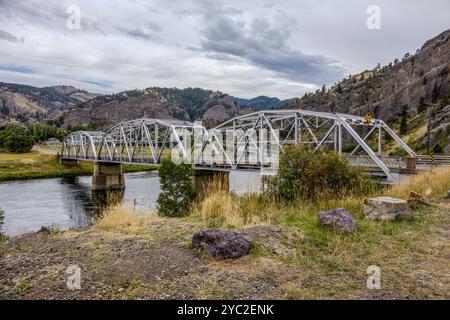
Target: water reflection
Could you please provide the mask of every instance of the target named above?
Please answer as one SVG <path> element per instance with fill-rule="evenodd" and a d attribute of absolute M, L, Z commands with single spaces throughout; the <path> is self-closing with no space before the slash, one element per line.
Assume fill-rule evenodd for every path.
<path fill-rule="evenodd" d="M 117 192 L 91 192 L 91 177 L 87 176 L 71 177 L 52 179 L 43 179 L 24 181 L 0 182 L 0 207 L 5 213 L 5 223 L 3 229 L 10 236 L 18 235 L 27 232 L 39 230 L 41 226 L 54 225 L 62 229 L 73 227 L 85 227 L 89 225 L 93 217 L 98 216 L 104 210 L 112 205 L 122 202 L 128 204 L 133 205 L 137 212 L 144 213 L 155 210 L 157 197 L 160 192 L 159 179 L 156 172 L 125 174 L 126 184 L 126 190 Z"/>

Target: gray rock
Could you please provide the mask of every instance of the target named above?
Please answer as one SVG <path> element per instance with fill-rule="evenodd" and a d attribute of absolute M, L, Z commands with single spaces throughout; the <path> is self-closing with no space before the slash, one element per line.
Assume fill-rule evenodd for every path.
<path fill-rule="evenodd" d="M 338 208 L 330 211 L 320 212 L 318 215 L 320 222 L 323 227 L 341 232 L 348 233 L 354 233 L 356 230 L 356 223 L 352 215 L 346 209 L 342 208 Z"/>
<path fill-rule="evenodd" d="M 219 260 L 234 258 L 238 258 L 247 254 L 250 252 L 251 244 L 251 239 L 248 237 L 233 231 L 212 229 L 207 229 L 194 234 L 192 241 L 193 248 L 199 250 L 203 249 L 208 254 Z"/>
<path fill-rule="evenodd" d="M 363 207 L 363 211 L 366 218 L 373 220 L 389 221 L 396 220 L 408 219 L 412 217 L 413 213 L 410 208 L 407 201 L 400 199 L 388 197 L 379 197 L 373 198 L 365 199 Z"/>

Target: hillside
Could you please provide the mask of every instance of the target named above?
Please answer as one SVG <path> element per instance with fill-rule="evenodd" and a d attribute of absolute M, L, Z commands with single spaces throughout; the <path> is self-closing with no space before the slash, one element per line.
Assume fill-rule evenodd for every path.
<path fill-rule="evenodd" d="M 27 124 L 41 121 L 54 120 L 69 108 L 76 106 L 83 102 L 98 96 L 98 94 L 90 93 L 71 86 L 58 86 L 39 88 L 25 85 L 5 83 L 0 82 L 0 125 L 12 122 Z"/>
<path fill-rule="evenodd" d="M 173 118 L 190 121 L 203 120 L 205 125 L 213 126 L 235 116 L 254 111 L 253 107 L 241 107 L 235 98 L 220 92 L 195 88 L 178 89 L 174 88 L 161 88 L 154 87 L 141 90 L 126 91 L 117 94 L 100 96 L 81 104 L 64 113 L 63 127 L 84 124 L 104 128 L 121 121 L 142 117 L 159 118 Z"/>
<path fill-rule="evenodd" d="M 284 104 L 288 102 L 288 100 L 283 100 L 283 101 L 275 97 L 259 96 L 258 97 L 250 99 L 236 98 L 236 99 L 240 105 L 245 106 L 249 106 L 257 108 L 262 110 L 267 109 L 271 109 L 277 107 L 283 106 Z"/>
<path fill-rule="evenodd" d="M 426 129 L 423 133 L 423 128 L 427 121 L 427 113 L 431 106 L 433 124 L 431 144 L 437 149 L 441 149 L 445 152 L 450 152 L 450 143 L 449 139 L 450 129 L 450 89 L 449 85 L 450 77 L 450 29 L 425 43 L 414 55 L 406 54 L 401 61 L 397 59 L 389 65 L 365 71 L 357 75 L 350 76 L 329 89 L 324 88 L 313 94 L 307 94 L 301 98 L 289 101 L 284 108 L 296 108 L 332 112 L 339 112 L 363 115 L 369 112 L 376 117 L 384 120 L 398 130 L 402 116 L 407 119 L 408 127 L 405 134 L 411 134 L 415 136 L 410 142 L 415 149 L 424 151 L 426 139 Z"/>

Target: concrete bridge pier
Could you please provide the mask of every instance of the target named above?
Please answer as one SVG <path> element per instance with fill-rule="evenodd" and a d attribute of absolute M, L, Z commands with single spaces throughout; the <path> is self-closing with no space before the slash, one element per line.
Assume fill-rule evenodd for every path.
<path fill-rule="evenodd" d="M 229 171 L 201 170 L 194 170 L 194 174 L 192 178 L 193 186 L 195 192 L 200 195 L 206 191 L 208 187 L 214 184 L 214 188 L 217 188 L 229 191 Z"/>
<path fill-rule="evenodd" d="M 125 189 L 125 181 L 123 173 L 121 164 L 100 162 L 96 162 L 94 165 L 94 172 L 92 178 L 92 190 L 121 190 Z"/>
<path fill-rule="evenodd" d="M 61 165 L 72 166 L 77 166 L 79 163 L 79 161 L 75 159 L 67 159 L 61 158 L 60 157 L 59 162 Z"/>

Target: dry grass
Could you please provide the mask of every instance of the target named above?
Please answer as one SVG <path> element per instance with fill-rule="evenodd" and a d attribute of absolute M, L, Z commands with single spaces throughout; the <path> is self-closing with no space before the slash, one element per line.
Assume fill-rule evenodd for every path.
<path fill-rule="evenodd" d="M 118 205 L 107 211 L 100 218 L 94 222 L 94 226 L 102 230 L 107 231 L 122 231 L 122 232 L 139 234 L 145 226 L 146 221 L 150 220 L 150 215 L 142 215 L 138 214 L 130 208 L 124 205 Z"/>
<path fill-rule="evenodd" d="M 299 227 L 307 231 L 320 243 L 329 240 L 318 226 L 317 213 L 335 208 L 347 208 L 357 219 L 361 221 L 360 225 L 364 228 L 368 238 L 377 238 L 376 234 L 382 234 L 390 232 L 399 225 L 386 226 L 368 222 L 363 219 L 362 204 L 365 196 L 351 197 L 340 199 L 323 199 L 314 201 L 299 199 L 289 202 L 285 202 L 272 198 L 266 194 L 252 194 L 239 197 L 217 188 L 221 184 L 212 185 L 205 189 L 210 191 L 193 206 L 192 212 L 194 216 L 199 216 L 210 227 L 225 227 L 240 228 L 248 225 L 269 224 L 276 224 Z M 380 191 L 372 196 L 381 195 L 407 199 L 411 191 L 416 191 L 434 200 L 439 200 L 450 188 L 450 168 L 439 168 L 432 172 L 424 172 L 401 184 L 396 185 Z"/>
<path fill-rule="evenodd" d="M 215 192 L 203 198 L 202 202 L 198 205 L 199 212 L 201 216 L 207 223 L 209 227 L 219 227 L 225 225 L 237 227 L 241 227 L 243 223 L 242 219 L 238 216 L 238 207 L 236 199 L 230 193 L 223 191 Z"/>
<path fill-rule="evenodd" d="M 408 197 L 410 192 L 413 191 L 417 192 L 427 197 L 434 198 L 444 196 L 450 188 L 450 167 L 438 167 L 432 171 L 428 171 L 415 176 L 403 183 L 395 185 L 385 190 L 384 195 L 404 199 Z"/>

